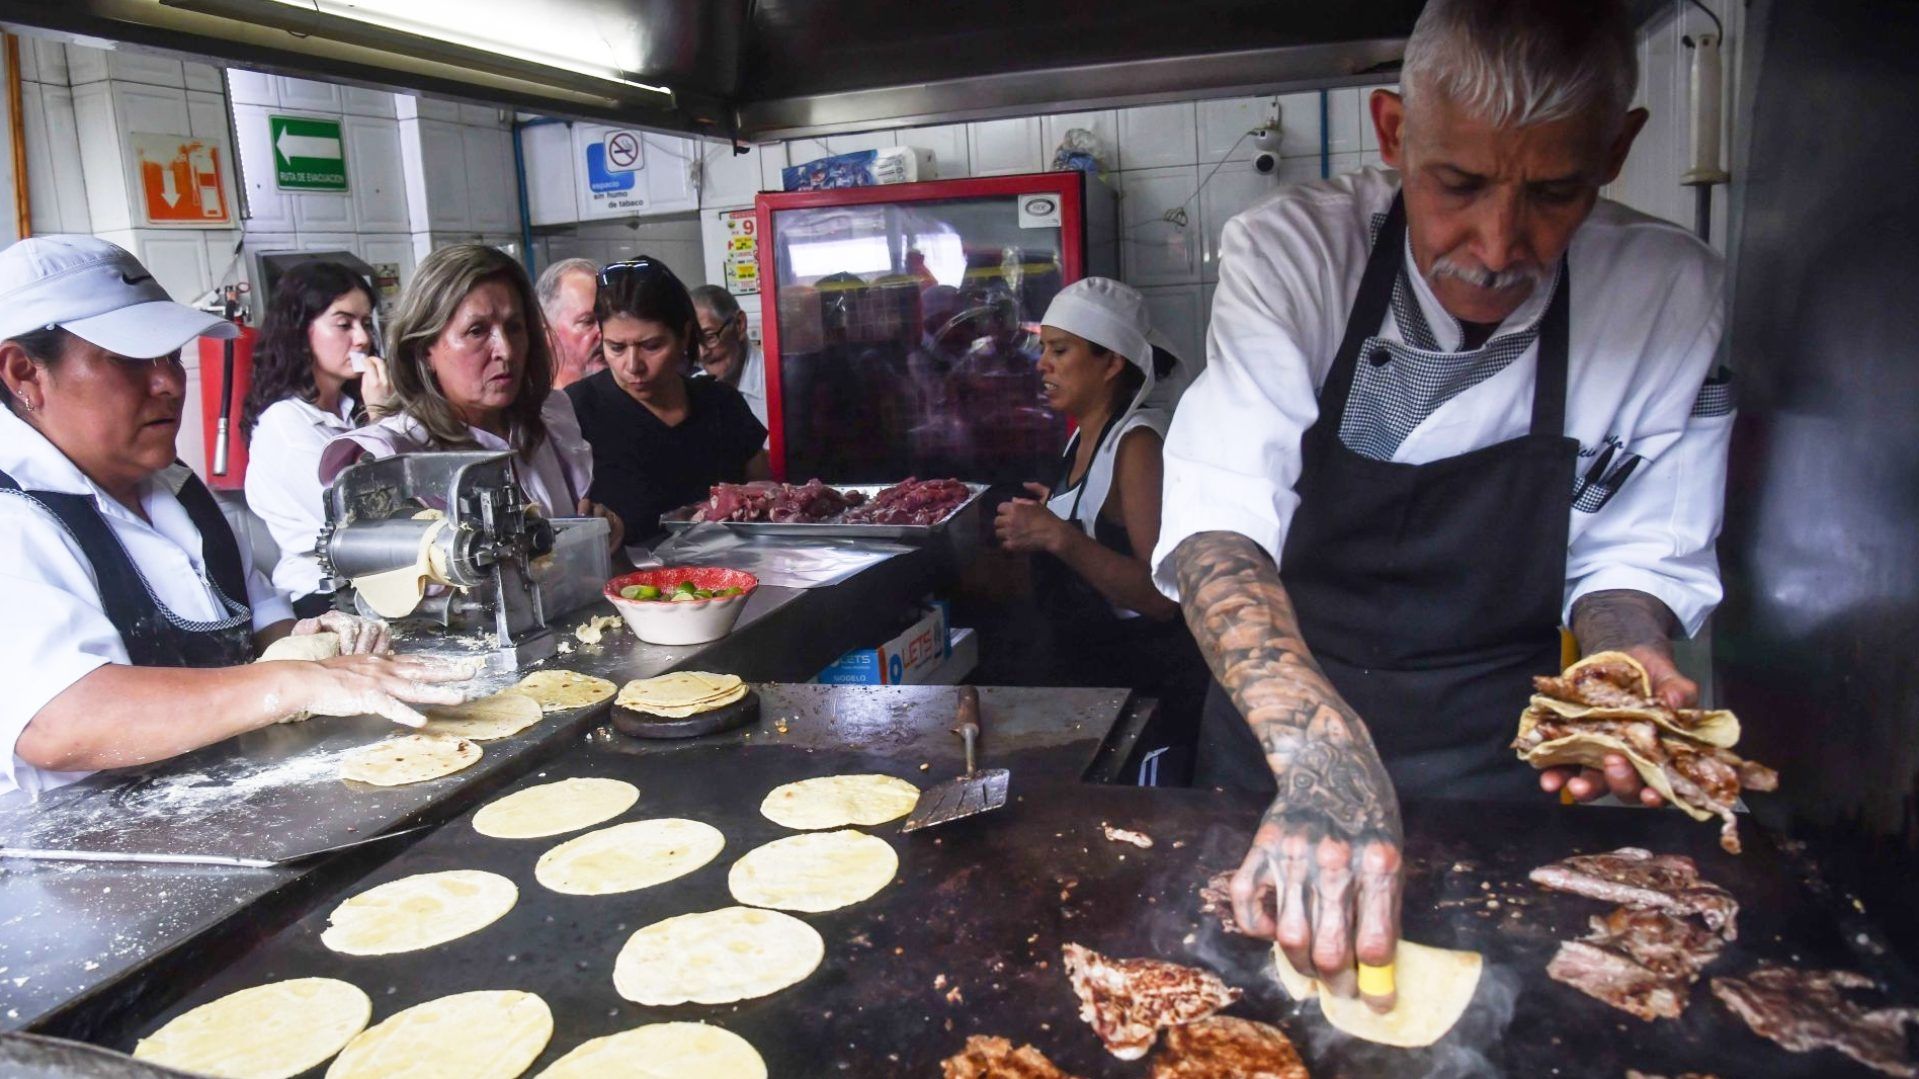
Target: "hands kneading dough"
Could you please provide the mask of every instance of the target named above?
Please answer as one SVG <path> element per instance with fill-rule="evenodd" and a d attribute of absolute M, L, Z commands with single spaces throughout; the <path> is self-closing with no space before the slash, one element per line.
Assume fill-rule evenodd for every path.
<path fill-rule="evenodd" d="M 290 636 L 297 637 L 331 632 L 339 637 L 339 653 L 349 655 L 386 653 L 391 651 L 389 626 L 383 621 L 362 618 L 336 611 L 329 611 L 313 618 L 303 619 L 295 623 Z"/>
<path fill-rule="evenodd" d="M 300 673 L 301 687 L 291 698 L 280 702 L 288 711 L 304 711 L 315 715 L 346 716 L 367 714 L 380 716 L 409 727 L 423 726 L 427 718 L 409 704 L 452 705 L 465 701 L 466 693 L 454 684 L 469 681 L 476 673 L 475 665 L 411 656 L 371 655 L 344 655 L 321 662 Z"/>

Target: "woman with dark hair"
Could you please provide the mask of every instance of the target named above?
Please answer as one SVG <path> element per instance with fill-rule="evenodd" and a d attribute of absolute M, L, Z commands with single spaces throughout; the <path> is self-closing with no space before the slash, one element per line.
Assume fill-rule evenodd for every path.
<path fill-rule="evenodd" d="M 599 275 L 597 305 L 607 369 L 566 387 L 593 455 L 593 496 L 618 512 L 635 539 L 653 535 L 662 512 L 705 499 L 713 483 L 770 479 L 765 427 L 755 418 L 740 391 L 714 378 L 689 378 L 701 341 L 696 311 L 688 290 L 663 262 L 643 257 L 605 267 Z"/>
<path fill-rule="evenodd" d="M 1061 684 L 1129 687 L 1160 700 L 1160 729 L 1148 733 L 1149 745 L 1174 749 L 1158 779 L 1178 780 L 1186 767 L 1208 678 L 1199 653 L 1174 604 L 1152 582 L 1148 559 L 1160 532 L 1163 438 L 1173 411 L 1157 391 L 1163 355 L 1153 344 L 1143 295 L 1121 282 L 1095 276 L 1061 289 L 1042 318 L 1039 372 L 1047 402 L 1054 411 L 1071 417 L 1077 430 L 1069 440 L 1052 484 L 1028 484 L 1028 497 L 1007 502 L 997 511 L 996 532 L 1006 550 L 1032 553 L 1035 596 L 1052 640 L 1049 676 Z"/>
<path fill-rule="evenodd" d="M 242 430 L 250 443 L 245 489 L 248 506 L 266 524 L 281 552 L 271 574 L 274 585 L 292 596 L 296 615 L 312 616 L 330 608 L 332 595 L 320 590 L 324 577 L 314 545 L 324 521 L 324 489 L 318 478 L 320 456 L 329 441 L 365 421 L 366 411 L 384 405 L 391 392 L 373 333 L 373 291 L 357 273 L 336 264 L 312 261 L 292 268 L 281 277 L 270 302 L 255 356 L 252 383 L 243 407 Z"/>
<path fill-rule="evenodd" d="M 592 515 L 608 517 L 616 548 L 623 532 L 620 520 L 589 500 L 594 461 L 566 395 L 550 391 L 552 370 L 548 339 L 532 286 L 522 265 L 496 248 L 469 244 L 440 248 L 420 262 L 389 324 L 390 358 L 386 368 L 394 391 L 387 418 L 334 438 L 321 455 L 320 480 L 329 484 L 345 468 L 365 458 L 426 451 L 481 450 L 512 452 L 519 487 L 549 517 Z"/>

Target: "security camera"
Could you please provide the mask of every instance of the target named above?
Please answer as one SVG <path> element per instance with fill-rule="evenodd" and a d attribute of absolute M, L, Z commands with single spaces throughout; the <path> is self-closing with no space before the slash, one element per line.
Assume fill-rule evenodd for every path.
<path fill-rule="evenodd" d="M 1253 166 L 1256 172 L 1261 175 L 1271 175 L 1275 173 L 1278 167 L 1278 156 L 1270 151 L 1260 151 L 1253 157 Z"/>
<path fill-rule="evenodd" d="M 1267 176 L 1273 175 L 1277 171 L 1279 161 L 1278 154 L 1282 141 L 1282 130 L 1276 116 L 1266 125 L 1248 132 L 1255 152 L 1253 163 L 1256 173 Z"/>

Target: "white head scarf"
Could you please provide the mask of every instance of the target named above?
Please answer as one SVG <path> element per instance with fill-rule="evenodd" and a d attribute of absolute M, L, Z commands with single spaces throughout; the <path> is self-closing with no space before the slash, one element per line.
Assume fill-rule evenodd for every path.
<path fill-rule="evenodd" d="M 1132 287 L 1111 278 L 1088 277 L 1067 286 L 1055 296 L 1041 321 L 1044 325 L 1068 332 L 1123 356 L 1143 373 L 1146 380 L 1131 404 L 1137 406 L 1153 389 L 1155 380 L 1150 320 L 1143 295 Z"/>

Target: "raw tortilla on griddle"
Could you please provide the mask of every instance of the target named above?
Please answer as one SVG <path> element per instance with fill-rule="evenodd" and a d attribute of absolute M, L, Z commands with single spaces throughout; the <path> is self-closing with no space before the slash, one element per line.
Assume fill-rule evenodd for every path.
<path fill-rule="evenodd" d="M 1317 998 L 1327 1021 L 1342 1032 L 1369 1041 L 1405 1048 L 1425 1047 L 1438 1041 L 1460 1020 L 1475 994 L 1484 964 L 1480 953 L 1436 948 L 1402 940 L 1397 945 L 1394 968 L 1397 998 L 1392 1010 L 1381 1015 L 1359 997 L 1345 998 L 1326 991 L 1318 981 L 1295 970 L 1279 947 L 1272 949 L 1276 970 L 1283 987 L 1297 1000 Z"/>

